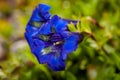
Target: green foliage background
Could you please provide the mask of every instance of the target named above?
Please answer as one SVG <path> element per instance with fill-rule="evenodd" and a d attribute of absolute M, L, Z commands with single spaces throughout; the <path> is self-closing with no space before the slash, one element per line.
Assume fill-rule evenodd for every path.
<path fill-rule="evenodd" d="M 0 80 L 120 80 L 120 27 L 120 0 L 0 0 Z M 62 17 L 65 18 L 78 20 L 82 21 L 77 25 L 78 29 L 71 28 L 72 24 L 69 25 L 69 29 L 72 31 L 78 31 L 82 33 L 85 37 L 82 43 L 79 44 L 79 48 L 73 53 L 69 55 L 67 60 L 66 61 L 67 66 L 66 67 L 65 71 L 55 72 L 52 71 L 45 65 L 38 64 L 37 60 L 36 59 L 32 54 L 26 41 L 24 38 L 24 34 L 26 25 L 32 13 L 32 10 L 40 3 L 44 3 L 49 5 L 52 7 L 50 11 L 53 15 L 57 14 Z"/>

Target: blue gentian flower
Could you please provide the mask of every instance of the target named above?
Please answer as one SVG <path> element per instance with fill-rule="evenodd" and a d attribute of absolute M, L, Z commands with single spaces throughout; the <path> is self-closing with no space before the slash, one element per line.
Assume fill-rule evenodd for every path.
<path fill-rule="evenodd" d="M 26 28 L 25 37 L 27 40 L 31 49 L 31 52 L 37 57 L 38 61 L 42 64 L 47 64 L 52 70 L 56 71 L 60 71 L 65 69 L 65 62 L 64 62 L 66 59 L 68 54 L 76 50 L 78 46 L 78 44 L 83 38 L 83 37 L 80 33 L 70 32 L 67 25 L 72 22 L 75 26 L 77 22 L 78 21 L 63 19 L 59 17 L 60 16 L 54 15 L 53 18 L 49 12 L 50 7 L 47 5 L 43 4 L 39 4 L 33 12 L 33 13 L 28 23 Z"/>

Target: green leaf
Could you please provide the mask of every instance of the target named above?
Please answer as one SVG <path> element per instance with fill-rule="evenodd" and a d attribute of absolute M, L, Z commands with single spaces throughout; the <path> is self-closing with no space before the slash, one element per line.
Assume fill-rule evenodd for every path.
<path fill-rule="evenodd" d="M 68 29 L 72 32 L 76 32 L 77 30 L 72 22 L 69 24 L 68 25 Z"/>
<path fill-rule="evenodd" d="M 81 29 L 81 22 L 77 22 L 77 30 L 80 31 Z"/>
<path fill-rule="evenodd" d="M 75 76 L 73 76 L 75 75 L 70 72 L 66 72 L 66 80 L 77 80 Z"/>
<path fill-rule="evenodd" d="M 82 18 L 81 21 L 81 32 L 85 33 L 92 34 L 91 28 L 90 27 L 90 23 L 86 18 Z"/>

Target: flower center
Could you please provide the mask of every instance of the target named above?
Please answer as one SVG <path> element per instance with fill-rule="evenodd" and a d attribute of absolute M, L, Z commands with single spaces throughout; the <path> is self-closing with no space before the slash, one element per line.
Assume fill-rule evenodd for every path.
<path fill-rule="evenodd" d="M 59 56 L 59 54 L 61 51 L 61 45 L 53 45 L 48 47 L 47 47 L 41 50 L 42 54 L 42 55 L 46 55 L 51 53 L 55 55 L 53 56 L 57 56 L 55 57 Z"/>
<path fill-rule="evenodd" d="M 51 47 L 47 47 L 45 48 L 41 50 L 43 51 L 41 51 L 43 55 L 47 54 L 51 52 L 52 52 L 52 48 Z"/>
<path fill-rule="evenodd" d="M 57 44 L 62 42 L 62 38 L 60 34 L 53 34 L 52 36 L 51 34 L 50 40 L 53 44 L 56 43 Z"/>
<path fill-rule="evenodd" d="M 50 54 L 51 52 L 54 53 L 55 56 L 57 56 L 60 52 L 63 41 L 62 36 L 60 34 L 56 33 L 50 35 L 49 36 L 47 35 L 40 35 L 40 37 L 41 39 L 50 43 L 52 43 L 52 45 L 50 45 L 41 50 L 41 51 L 43 55 Z"/>

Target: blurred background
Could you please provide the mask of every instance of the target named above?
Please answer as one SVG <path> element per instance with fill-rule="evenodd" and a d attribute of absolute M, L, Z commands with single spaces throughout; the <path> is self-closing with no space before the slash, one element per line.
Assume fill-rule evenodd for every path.
<path fill-rule="evenodd" d="M 120 80 L 120 0 L 0 0 L 0 80 Z M 83 29 L 83 33 L 85 33 L 85 37 L 82 43 L 79 44 L 79 48 L 73 53 L 69 55 L 67 60 L 66 61 L 66 69 L 65 71 L 55 72 L 52 71 L 45 65 L 38 64 L 37 60 L 36 59 L 32 54 L 28 45 L 25 39 L 24 38 L 24 34 L 26 25 L 31 15 L 33 10 L 39 3 L 44 3 L 49 5 L 52 7 L 50 11 L 53 15 L 57 14 L 62 17 L 64 18 L 81 20 L 81 26 Z"/>

